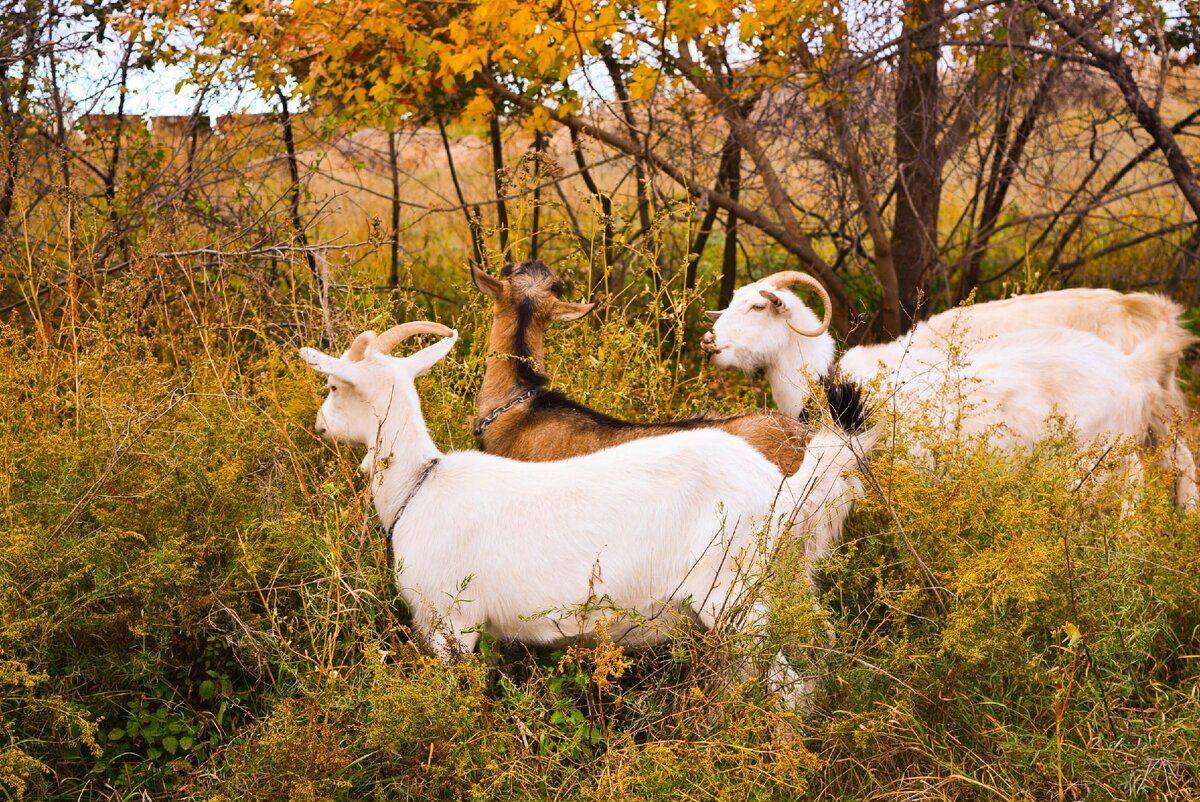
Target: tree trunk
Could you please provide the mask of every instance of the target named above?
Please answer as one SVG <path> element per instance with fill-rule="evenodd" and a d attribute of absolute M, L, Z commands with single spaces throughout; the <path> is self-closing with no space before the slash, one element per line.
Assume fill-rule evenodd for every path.
<path fill-rule="evenodd" d="M 737 235 L 738 217 L 731 210 L 727 213 L 725 229 L 726 235 L 723 252 L 722 270 L 717 309 L 723 309 L 728 307 L 735 289 L 737 276 L 737 252 L 738 246 Z M 728 183 L 730 197 L 736 201 L 740 195 L 741 164 L 740 159 L 741 148 L 736 146 L 732 150 L 729 158 Z"/>
<path fill-rule="evenodd" d="M 688 251 L 688 262 L 685 274 L 685 289 L 690 290 L 695 288 L 699 263 L 705 249 L 720 207 L 716 203 L 709 202 L 697 234 Z M 729 176 L 735 156 L 734 152 L 740 149 L 733 136 L 728 136 L 722 146 L 719 166 L 713 190 L 718 191 L 725 190 L 729 183 Z"/>
<path fill-rule="evenodd" d="M 508 245 L 509 235 L 509 219 L 504 198 L 504 191 L 502 175 L 504 167 L 501 130 L 498 112 L 492 115 L 489 125 L 489 130 L 493 168 L 493 178 L 496 197 L 497 221 L 500 249 L 503 261 L 511 261 L 511 256 Z"/>
<path fill-rule="evenodd" d="M 541 158 L 546 146 L 544 132 L 536 131 L 533 144 L 535 157 L 533 176 L 533 181 L 531 223 L 529 255 L 529 260 L 537 260 L 539 251 L 540 205 L 540 194 Z"/>
<path fill-rule="evenodd" d="M 391 181 L 391 224 L 390 261 L 388 286 L 393 289 L 397 288 L 399 284 L 399 268 L 400 256 L 399 241 L 400 219 L 400 188 L 397 137 L 397 133 L 394 129 L 388 131 L 389 157 L 389 165 Z"/>
<path fill-rule="evenodd" d="M 905 30 L 899 45 L 897 69 L 895 156 L 897 164 L 895 193 L 896 203 L 891 239 L 891 251 L 897 274 L 902 332 L 907 331 L 918 318 L 920 301 L 928 277 L 938 262 L 938 216 L 940 207 L 941 175 L 938 136 L 940 128 L 940 83 L 938 65 L 944 0 L 908 0 L 903 18 Z"/>
<path fill-rule="evenodd" d="M 29 3 L 24 10 L 27 15 L 25 49 L 21 57 L 21 72 L 15 90 L 15 97 L 11 93 L 6 67 L 0 77 L 0 94 L 4 115 L 4 130 L 0 134 L 4 139 L 5 150 L 0 169 L 4 170 L 3 178 L 0 182 L 0 232 L 3 232 L 11 215 L 20 168 L 20 158 L 27 125 L 31 80 L 36 61 L 37 48 L 34 43 L 40 34 L 38 19 L 39 12 L 37 3 Z"/>
<path fill-rule="evenodd" d="M 276 94 L 279 101 L 282 129 L 290 181 L 289 195 L 291 224 L 298 242 L 303 251 L 306 262 L 319 296 L 323 296 L 324 280 L 319 271 L 314 254 L 310 248 L 300 206 L 301 198 L 301 189 L 297 153 L 295 143 L 293 123 L 286 96 L 281 87 L 276 86 Z"/>
<path fill-rule="evenodd" d="M 613 84 L 614 89 L 629 136 L 638 147 L 638 151 L 644 151 L 646 147 L 639 134 L 631 100 L 619 63 L 610 48 L 606 47 L 601 52 L 602 58 Z M 648 181 L 643 152 L 633 153 L 636 188 L 636 207 L 641 230 L 648 235 L 652 228 L 652 220 Z M 658 259 L 651 263 L 651 281 L 656 296 L 661 291 L 665 266 L 662 262 L 662 249 L 660 249 Z"/>
<path fill-rule="evenodd" d="M 1011 97 L 1006 100 L 997 130 L 997 140 L 978 227 L 967 249 L 968 259 L 959 287 L 958 300 L 964 300 L 979 282 L 984 255 L 994 233 L 1014 178 L 1035 125 L 1049 98 L 1059 71 L 1058 65 L 1051 65 L 1039 84 L 1035 96 L 1018 126 L 1009 145 L 1008 134 L 1011 118 Z M 1010 94 L 1015 85 L 1009 83 Z"/>
<path fill-rule="evenodd" d="M 575 127 L 569 127 L 575 161 L 581 176 L 590 194 L 599 199 L 602 218 L 602 244 L 601 253 L 603 261 L 601 274 L 604 278 L 606 293 L 608 271 L 613 259 L 613 242 L 614 236 L 613 227 L 612 204 L 611 198 L 606 194 L 601 192 L 593 177 L 589 166 L 582 152 L 579 136 L 579 129 Z"/>
<path fill-rule="evenodd" d="M 472 210 L 467 203 L 458 176 L 444 122 L 440 116 L 436 118 L 444 150 L 448 163 L 448 168 L 457 197 L 467 221 L 471 238 L 474 264 L 480 267 L 484 265 L 482 233 L 479 216 L 477 209 L 473 215 Z"/>

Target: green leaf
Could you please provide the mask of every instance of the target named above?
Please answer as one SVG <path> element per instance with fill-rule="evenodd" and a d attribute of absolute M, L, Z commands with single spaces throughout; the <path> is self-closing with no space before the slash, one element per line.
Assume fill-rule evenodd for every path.
<path fill-rule="evenodd" d="M 199 694 L 202 700 L 209 701 L 215 698 L 216 692 L 216 684 L 211 680 L 204 680 L 199 687 Z"/>
<path fill-rule="evenodd" d="M 190 750 L 194 744 L 193 738 L 189 736 L 184 736 L 179 739 L 179 746 L 184 750 Z"/>
<path fill-rule="evenodd" d="M 179 741 L 173 736 L 166 736 L 162 741 L 162 746 L 165 751 L 172 755 L 173 755 L 177 752 L 179 745 Z"/>
<path fill-rule="evenodd" d="M 125 737 L 126 733 L 122 728 L 114 728 L 108 732 L 108 739 L 111 741 L 118 741 Z"/>

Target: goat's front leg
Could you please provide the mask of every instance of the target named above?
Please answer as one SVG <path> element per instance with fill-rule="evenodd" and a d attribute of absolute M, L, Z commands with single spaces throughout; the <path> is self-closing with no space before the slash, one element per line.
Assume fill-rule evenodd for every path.
<path fill-rule="evenodd" d="M 416 615 L 414 622 L 433 652 L 445 663 L 452 664 L 473 652 L 479 640 L 478 629 L 468 628 L 450 616 L 427 613 L 423 615 Z"/>
<path fill-rule="evenodd" d="M 816 686 L 815 678 L 811 676 L 804 676 L 795 670 L 782 652 L 777 652 L 764 672 L 762 679 L 765 687 L 771 692 L 780 694 L 788 708 L 801 712 L 809 711 L 812 707 L 812 696 Z"/>
<path fill-rule="evenodd" d="M 816 681 L 810 676 L 803 676 L 794 669 L 782 652 L 776 652 L 765 666 L 756 666 L 755 657 L 762 652 L 760 644 L 766 639 L 765 629 L 768 621 L 769 611 L 767 603 L 760 599 L 750 603 L 745 611 L 744 617 L 738 624 L 738 629 L 750 636 L 744 644 L 744 648 L 750 653 L 737 654 L 735 674 L 740 679 L 759 679 L 767 691 L 780 694 L 788 707 L 800 711 L 811 709 L 811 697 Z M 701 608 L 696 610 L 700 625 L 706 629 L 712 629 L 720 623 L 718 614 L 712 609 Z"/>

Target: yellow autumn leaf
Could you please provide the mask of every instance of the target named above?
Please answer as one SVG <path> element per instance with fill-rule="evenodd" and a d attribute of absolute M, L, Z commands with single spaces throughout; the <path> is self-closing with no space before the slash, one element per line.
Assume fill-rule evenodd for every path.
<path fill-rule="evenodd" d="M 470 126 L 480 125 L 487 121 L 494 113 L 494 105 L 488 96 L 481 91 L 477 91 L 474 97 L 465 107 L 461 116 L 461 121 Z"/>
<path fill-rule="evenodd" d="M 544 131 L 548 129 L 551 119 L 550 111 L 542 105 L 538 105 L 532 111 L 530 117 L 526 120 L 525 127 L 530 134 L 540 131 Z"/>
<path fill-rule="evenodd" d="M 647 98 L 654 92 L 660 77 L 659 70 L 643 62 L 635 66 L 628 85 L 629 96 L 635 100 L 641 100 Z"/>

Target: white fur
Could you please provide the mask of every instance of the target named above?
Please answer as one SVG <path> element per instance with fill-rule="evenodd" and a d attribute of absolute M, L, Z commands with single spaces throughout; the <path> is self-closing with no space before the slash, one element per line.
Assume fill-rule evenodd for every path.
<path fill-rule="evenodd" d="M 1044 436 L 1046 423 L 1053 415 L 1063 415 L 1085 441 L 1103 436 L 1127 436 L 1143 443 L 1171 441 L 1163 457 L 1177 473 L 1176 500 L 1184 508 L 1196 504 L 1195 468 L 1188 447 L 1171 430 L 1183 407 L 1174 376 L 1180 354 L 1192 338 L 1178 322 L 1179 308 L 1170 301 L 1147 294 L 1124 295 L 1110 290 L 1065 290 L 958 308 L 933 317 L 894 342 L 848 349 L 837 365 L 840 375 L 862 381 L 882 378 L 901 424 L 921 409 L 925 424 L 945 428 L 954 426 L 964 435 L 988 434 L 995 445 L 1030 447 Z M 787 318 L 798 328 L 812 328 L 817 316 L 793 294 L 762 281 L 740 288 L 713 327 L 710 347 L 716 363 L 749 371 L 766 370 L 779 409 L 797 415 L 808 400 L 812 380 L 827 376 L 835 367 L 836 347 L 830 334 L 804 338 L 786 325 Z M 762 300 L 762 289 L 772 290 L 785 303 L 783 312 Z"/>
<path fill-rule="evenodd" d="M 419 475 L 432 459 L 439 460 L 396 522 L 392 536 L 397 585 L 413 612 L 415 625 L 444 659 L 473 649 L 481 631 L 533 644 L 557 644 L 593 635 L 598 619 L 621 612 L 610 633 L 637 643 L 661 639 L 675 620 L 689 617 L 710 628 L 753 579 L 760 542 L 770 547 L 795 508 L 799 527 L 828 515 L 824 499 L 847 483 L 842 474 L 857 464 L 854 452 L 841 433 L 821 432 L 815 436 L 801 468 L 788 479 L 743 439 L 709 428 L 639 440 L 561 462 L 520 462 L 481 452 L 440 453 L 426 430 L 413 380 L 452 348 L 456 334 L 409 357 L 392 357 L 369 349 L 361 362 L 337 359 L 308 348 L 300 353 L 313 368 L 329 375 L 331 391 L 317 416 L 317 430 L 333 439 L 367 447 L 366 469 L 380 521 L 390 526 Z M 787 674 L 780 657 L 774 670 Z"/>

